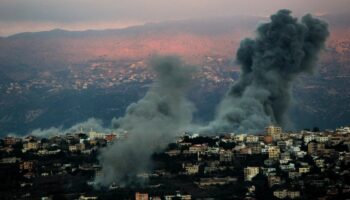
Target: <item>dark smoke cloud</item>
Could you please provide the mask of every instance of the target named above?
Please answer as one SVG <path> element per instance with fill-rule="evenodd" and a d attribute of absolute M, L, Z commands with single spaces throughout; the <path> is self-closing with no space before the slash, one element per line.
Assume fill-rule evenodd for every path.
<path fill-rule="evenodd" d="M 285 113 L 287 112 L 291 99 L 291 90 L 292 82 L 302 73 L 311 72 L 317 60 L 317 55 L 323 47 L 326 39 L 329 35 L 327 24 L 309 15 L 304 16 L 300 22 L 291 16 L 291 12 L 287 10 L 282 10 L 271 16 L 271 22 L 263 24 L 257 29 L 257 37 L 253 39 L 247 39 L 243 40 L 237 53 L 237 60 L 242 66 L 240 79 L 232 86 L 219 106 L 215 120 L 203 129 L 191 124 L 192 114 L 195 109 L 193 105 L 186 97 L 186 93 L 191 83 L 192 75 L 194 71 L 193 67 L 184 65 L 178 57 L 156 57 L 150 63 L 157 76 L 146 95 L 139 101 L 130 105 L 127 109 L 124 117 L 112 120 L 113 128 L 120 132 L 127 132 L 127 140 L 117 141 L 102 149 L 99 156 L 99 161 L 102 167 L 102 173 L 94 178 L 99 185 L 106 186 L 114 182 L 120 185 L 132 184 L 140 181 L 138 175 L 149 171 L 152 166 L 150 158 L 153 152 L 161 150 L 185 129 L 203 130 L 215 133 L 219 131 L 261 131 L 267 125 L 272 123 L 282 125 L 286 119 Z M 96 129 L 104 129 L 99 121 L 90 120 L 84 124 L 73 126 L 70 130 L 75 130 L 88 124 Z M 36 135 L 49 135 L 60 131 L 60 129 L 36 130 Z"/>
<path fill-rule="evenodd" d="M 237 60 L 241 66 L 241 75 L 239 80 L 230 89 L 218 108 L 217 117 L 206 129 L 206 131 L 249 131 L 254 132 L 263 130 L 264 126 L 271 124 L 283 125 L 286 120 L 286 113 L 289 107 L 291 100 L 291 89 L 292 83 L 301 73 L 313 71 L 318 54 L 323 47 L 326 40 L 329 34 L 327 24 L 320 20 L 314 18 L 310 15 L 305 16 L 299 21 L 291 16 L 290 10 L 281 10 L 270 17 L 271 21 L 258 27 L 256 33 L 257 35 L 255 39 L 246 39 L 242 41 L 237 53 Z"/>
<path fill-rule="evenodd" d="M 185 94 L 190 85 L 191 75 L 194 71 L 192 67 L 183 65 L 179 59 L 175 57 L 164 57 L 152 59 L 151 65 L 157 76 L 157 78 L 144 97 L 136 103 L 131 104 L 127 109 L 125 116 L 118 119 L 113 120 L 113 126 L 121 131 L 127 131 L 128 135 L 126 140 L 115 143 L 102 150 L 99 159 L 102 169 L 102 176 L 96 176 L 97 183 L 101 185 L 107 185 L 113 182 L 121 185 L 126 184 L 131 184 L 139 180 L 137 175 L 148 171 L 151 166 L 150 157 L 153 152 L 162 149 L 178 135 L 182 129 L 186 127 L 191 123 L 194 106 L 186 99 Z"/>
<path fill-rule="evenodd" d="M 324 45 L 325 41 L 329 34 L 327 24 L 309 15 L 304 16 L 300 22 L 291 16 L 289 10 L 282 10 L 271 16 L 271 22 L 261 25 L 257 30 L 257 38 L 243 40 L 237 54 L 237 60 L 242 66 L 242 73 L 238 82 L 232 86 L 219 106 L 216 119 L 206 127 L 199 129 L 212 132 L 223 131 L 256 131 L 261 130 L 267 125 L 271 123 L 283 125 L 285 120 L 285 115 L 291 100 L 291 88 L 293 80 L 302 73 L 311 72 L 317 60 L 317 55 Z M 192 68 L 182 65 L 179 59 L 172 57 L 154 59 L 152 65 L 158 77 L 143 99 L 129 106 L 124 117 L 113 120 L 113 125 L 120 130 L 129 132 L 127 140 L 115 143 L 102 150 L 99 159 L 102 169 L 102 175 L 95 178 L 100 185 L 107 185 L 113 182 L 120 184 L 131 184 L 138 180 L 137 175 L 148 171 L 151 167 L 150 157 L 153 152 L 161 149 L 185 128 L 199 127 L 190 124 L 194 107 L 185 97 L 191 78 Z"/>

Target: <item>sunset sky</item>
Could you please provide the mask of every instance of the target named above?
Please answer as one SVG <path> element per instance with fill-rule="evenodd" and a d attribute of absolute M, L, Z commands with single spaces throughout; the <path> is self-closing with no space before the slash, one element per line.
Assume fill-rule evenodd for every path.
<path fill-rule="evenodd" d="M 149 22 L 157 22 L 171 20 L 194 18 L 204 18 L 228 16 L 239 15 L 251 15 L 266 16 L 282 8 L 287 8 L 293 11 L 297 15 L 311 13 L 319 15 L 332 13 L 330 14 L 346 13 L 350 8 L 350 4 L 349 0 L 247 0 L 0 0 L 0 35 L 5 36 L 26 31 L 38 31 L 49 30 L 57 28 L 72 30 L 119 28 L 142 24 Z"/>

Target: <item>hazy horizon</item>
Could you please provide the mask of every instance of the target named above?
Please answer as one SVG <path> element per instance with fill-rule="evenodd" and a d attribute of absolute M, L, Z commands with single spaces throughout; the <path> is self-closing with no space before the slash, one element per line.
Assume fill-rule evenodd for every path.
<path fill-rule="evenodd" d="M 138 0 L 121 1 L 104 0 L 100 1 L 86 0 L 77 0 L 72 2 L 67 0 L 55 1 L 31 0 L 24 1 L 18 0 L 1 0 L 0 5 L 0 36 L 7 36 L 22 32 L 30 32 L 45 31 L 55 29 L 76 30 L 124 28 L 136 25 L 141 25 L 146 23 L 161 22 L 171 20 L 210 18 L 241 15 L 256 16 L 268 16 L 280 9 L 286 8 L 292 10 L 295 16 L 299 16 L 309 12 L 316 15 L 347 13 L 350 8 L 350 4 L 345 0 L 337 0 L 333 1 L 323 0 L 312 0 L 307 2 L 300 0 L 293 1 L 275 0 L 254 1 L 254 0 L 245 1 L 241 0 L 222 0 L 218 1 L 204 0 L 171 0 L 167 1 L 155 0 L 144 1 Z M 250 6 L 255 3 L 257 6 Z"/>

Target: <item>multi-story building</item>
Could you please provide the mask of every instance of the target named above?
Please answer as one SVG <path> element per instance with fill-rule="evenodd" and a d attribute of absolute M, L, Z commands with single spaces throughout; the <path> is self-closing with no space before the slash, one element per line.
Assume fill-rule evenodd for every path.
<path fill-rule="evenodd" d="M 255 135 L 250 135 L 246 137 L 246 143 L 257 143 L 259 141 L 259 137 Z"/>
<path fill-rule="evenodd" d="M 278 198 L 281 199 L 290 198 L 288 199 L 293 199 L 300 198 L 300 191 L 290 191 L 285 189 L 283 190 L 277 190 L 273 192 L 273 195 Z"/>
<path fill-rule="evenodd" d="M 294 171 L 290 171 L 289 173 L 288 171 L 288 177 L 291 179 L 296 179 L 300 177 L 302 175 L 298 172 Z"/>
<path fill-rule="evenodd" d="M 101 139 L 105 138 L 105 134 L 103 133 L 96 132 L 91 130 L 88 134 L 88 135 L 91 140 L 96 139 Z"/>
<path fill-rule="evenodd" d="M 281 177 L 279 176 L 268 176 L 268 181 L 269 187 L 273 187 L 272 186 L 281 184 Z"/>
<path fill-rule="evenodd" d="M 195 164 L 186 164 L 183 166 L 186 172 L 186 174 L 191 175 L 197 174 L 199 171 L 199 165 Z"/>
<path fill-rule="evenodd" d="M 270 159 L 278 159 L 280 156 L 280 148 L 277 146 L 272 146 L 270 147 L 269 147 L 268 151 L 268 155 Z"/>
<path fill-rule="evenodd" d="M 25 161 L 21 162 L 19 166 L 20 168 L 20 170 L 27 170 L 32 171 L 34 164 L 34 162 L 32 161 Z"/>
<path fill-rule="evenodd" d="M 248 168 L 244 168 L 244 180 L 247 181 L 252 181 L 252 180 L 255 176 L 259 174 L 259 167 L 246 167 Z"/>
<path fill-rule="evenodd" d="M 305 166 L 303 167 L 299 167 L 299 173 L 301 174 L 305 173 L 309 173 L 310 171 L 310 167 L 309 166 Z"/>
<path fill-rule="evenodd" d="M 34 150 L 35 150 L 39 149 L 39 145 L 41 145 L 36 141 L 33 141 L 29 142 L 25 142 L 23 145 L 23 151 Z"/>
<path fill-rule="evenodd" d="M 69 147 L 68 147 L 70 152 L 84 151 L 85 149 L 85 144 L 83 143 L 77 143 L 79 144 L 69 145 Z"/>
<path fill-rule="evenodd" d="M 175 195 L 165 195 L 164 198 L 166 200 L 173 200 L 177 199 L 184 200 L 190 200 L 192 199 L 191 195 L 185 195 L 177 194 Z"/>
<path fill-rule="evenodd" d="M 269 135 L 280 134 L 282 133 L 282 128 L 278 126 L 275 126 L 271 125 L 265 128 L 265 134 Z"/>
<path fill-rule="evenodd" d="M 328 136 L 324 136 L 322 135 L 320 136 L 316 136 L 315 140 L 317 141 L 315 142 L 321 143 L 325 143 L 329 141 L 329 137 Z"/>
<path fill-rule="evenodd" d="M 116 139 L 116 137 L 117 135 L 112 133 L 110 134 L 105 135 L 105 139 L 107 142 L 111 142 Z"/>
<path fill-rule="evenodd" d="M 234 141 L 237 142 L 243 142 L 247 135 L 245 134 L 238 134 L 240 135 L 235 135 L 234 137 Z"/>
<path fill-rule="evenodd" d="M 325 166 L 325 160 L 323 159 L 317 159 L 314 161 L 316 166 L 319 168 L 324 168 Z"/>
<path fill-rule="evenodd" d="M 272 136 L 273 140 L 276 141 L 280 140 L 281 138 L 282 132 L 282 128 L 278 126 L 275 126 L 271 125 L 265 128 L 265 134 L 271 136 Z"/>
<path fill-rule="evenodd" d="M 315 140 L 315 135 L 313 134 L 306 134 L 308 135 L 304 135 L 303 142 L 304 140 L 304 144 L 308 144 L 310 142 Z"/>
<path fill-rule="evenodd" d="M 135 200 L 149 200 L 149 196 L 148 193 L 144 193 L 136 192 L 135 195 Z"/>
<path fill-rule="evenodd" d="M 227 151 L 228 150 L 224 151 L 220 151 L 220 154 L 219 152 L 220 157 L 219 158 L 220 162 L 231 162 L 233 158 L 233 154 L 232 151 Z"/>
<path fill-rule="evenodd" d="M 249 145 L 250 149 L 251 149 L 251 153 L 254 154 L 261 154 L 261 146 L 258 144 L 251 144 L 253 145 Z"/>
<path fill-rule="evenodd" d="M 193 145 L 189 147 L 189 153 L 193 154 L 202 153 L 203 153 L 207 150 L 208 146 L 205 144 L 195 144 L 197 145 Z"/>
<path fill-rule="evenodd" d="M 7 146 L 13 145 L 17 143 L 18 141 L 18 139 L 14 137 L 8 136 L 4 138 L 4 144 Z"/>
<path fill-rule="evenodd" d="M 310 142 L 310 144 L 309 142 L 307 146 L 308 150 L 308 154 L 311 155 L 315 155 L 319 153 L 322 153 L 325 149 L 325 145 L 324 143 Z"/>

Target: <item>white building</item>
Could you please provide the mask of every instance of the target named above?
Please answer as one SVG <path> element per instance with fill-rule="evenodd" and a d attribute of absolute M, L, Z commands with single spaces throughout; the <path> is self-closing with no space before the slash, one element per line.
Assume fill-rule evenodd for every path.
<path fill-rule="evenodd" d="M 90 131 L 88 134 L 88 135 L 90 139 L 102 139 L 106 136 L 105 135 L 104 133 L 99 133 L 94 131 Z"/>
<path fill-rule="evenodd" d="M 247 135 L 245 134 L 238 134 L 240 135 L 235 135 L 234 137 L 234 141 L 237 142 L 243 142 Z"/>
<path fill-rule="evenodd" d="M 315 135 L 314 134 L 310 134 L 308 135 L 304 135 L 303 142 L 304 140 L 304 144 L 307 144 L 312 141 L 315 140 Z"/>
<path fill-rule="evenodd" d="M 259 137 L 254 135 L 250 135 L 246 137 L 246 143 L 257 143 L 259 141 Z"/>
<path fill-rule="evenodd" d="M 324 143 L 329 141 L 329 137 L 327 136 L 316 136 L 315 141 L 316 139 L 316 142 L 320 143 Z"/>

